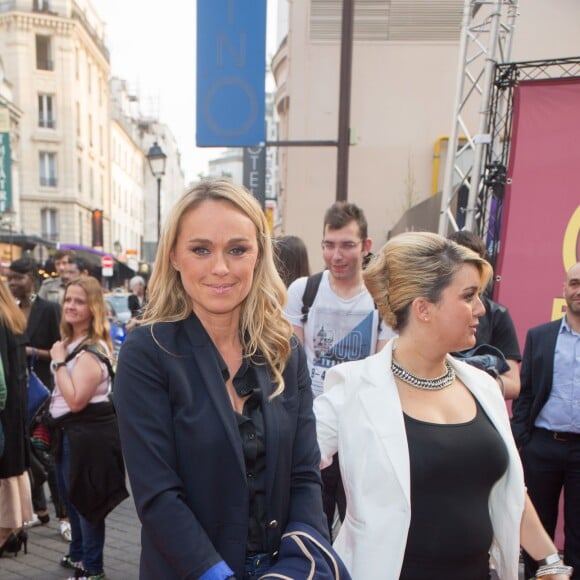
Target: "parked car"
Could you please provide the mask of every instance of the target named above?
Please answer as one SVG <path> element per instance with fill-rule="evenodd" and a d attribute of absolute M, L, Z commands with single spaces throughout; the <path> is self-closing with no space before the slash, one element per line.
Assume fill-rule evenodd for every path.
<path fill-rule="evenodd" d="M 105 300 L 107 308 L 107 315 L 110 325 L 110 332 L 112 341 L 115 361 L 119 353 L 121 346 L 127 335 L 126 324 L 131 318 L 131 313 L 128 306 L 128 301 L 129 293 L 121 292 L 114 292 L 105 294 Z"/>
<path fill-rule="evenodd" d="M 111 308 L 114 312 L 118 321 L 123 324 L 126 324 L 131 318 L 131 312 L 129 308 L 128 301 L 130 293 L 126 292 L 124 291 L 115 291 L 105 294 L 105 299 L 108 304 L 108 308 Z"/>

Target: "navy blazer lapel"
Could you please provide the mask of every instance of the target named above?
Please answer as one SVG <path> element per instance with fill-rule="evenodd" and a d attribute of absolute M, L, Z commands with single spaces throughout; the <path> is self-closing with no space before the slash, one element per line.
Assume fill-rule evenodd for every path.
<path fill-rule="evenodd" d="M 270 374 L 267 365 L 254 365 L 255 376 L 262 396 L 262 407 L 264 422 L 266 453 L 266 498 L 271 497 L 273 492 L 274 476 L 276 472 L 276 464 L 279 453 L 279 414 L 283 406 L 277 404 L 276 398 L 271 402 L 269 398 L 273 390 Z"/>
<path fill-rule="evenodd" d="M 245 475 L 246 470 L 241 441 L 236 419 L 215 354 L 215 348 L 209 336 L 196 316 L 192 314 L 190 318 L 184 321 L 184 327 L 192 347 L 195 361 L 198 367 L 203 386 L 207 391 L 214 405 L 217 414 L 223 425 L 226 434 L 235 451 L 239 467 Z"/>

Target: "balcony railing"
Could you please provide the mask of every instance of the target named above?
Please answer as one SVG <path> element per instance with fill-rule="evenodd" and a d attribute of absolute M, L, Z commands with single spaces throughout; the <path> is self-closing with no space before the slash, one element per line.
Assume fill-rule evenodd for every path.
<path fill-rule="evenodd" d="M 54 68 L 54 64 L 52 60 L 45 58 L 37 58 L 36 65 L 37 70 L 47 70 L 52 71 Z"/>
<path fill-rule="evenodd" d="M 49 177 L 41 176 L 40 179 L 40 186 L 45 187 L 56 187 L 58 181 L 56 177 Z"/>
<path fill-rule="evenodd" d="M 55 119 L 50 117 L 46 117 L 40 116 L 39 119 L 39 127 L 44 128 L 54 129 L 56 124 Z"/>

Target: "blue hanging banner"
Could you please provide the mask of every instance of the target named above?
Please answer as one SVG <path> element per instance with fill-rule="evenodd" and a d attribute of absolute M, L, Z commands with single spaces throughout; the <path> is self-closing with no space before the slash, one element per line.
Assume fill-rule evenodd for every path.
<path fill-rule="evenodd" d="M 266 0 L 197 0 L 197 125 L 196 140 L 197 146 L 237 147 L 242 146 L 256 146 L 265 141 L 265 83 L 266 61 Z"/>

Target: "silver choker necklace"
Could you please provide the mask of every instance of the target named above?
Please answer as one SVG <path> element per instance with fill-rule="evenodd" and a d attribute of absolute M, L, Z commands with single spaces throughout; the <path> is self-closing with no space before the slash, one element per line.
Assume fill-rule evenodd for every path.
<path fill-rule="evenodd" d="M 394 375 L 406 383 L 416 388 L 426 390 L 440 390 L 449 386 L 455 381 L 456 375 L 454 369 L 447 360 L 445 361 L 446 371 L 443 375 L 432 379 L 429 379 L 415 376 L 395 362 L 393 358 L 391 365 L 391 369 Z"/>

